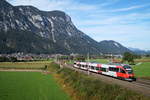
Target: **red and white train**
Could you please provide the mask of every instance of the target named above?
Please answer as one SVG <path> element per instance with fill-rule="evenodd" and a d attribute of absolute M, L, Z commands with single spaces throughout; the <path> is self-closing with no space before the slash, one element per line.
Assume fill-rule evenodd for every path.
<path fill-rule="evenodd" d="M 123 64 L 102 64 L 98 63 L 84 62 L 74 62 L 74 67 L 77 68 L 82 69 L 87 71 L 89 70 L 90 72 L 94 72 L 96 73 L 105 75 L 115 77 L 119 79 L 121 79 L 129 81 L 135 81 L 136 79 L 134 76 L 133 70 L 132 69 L 129 65 Z"/>

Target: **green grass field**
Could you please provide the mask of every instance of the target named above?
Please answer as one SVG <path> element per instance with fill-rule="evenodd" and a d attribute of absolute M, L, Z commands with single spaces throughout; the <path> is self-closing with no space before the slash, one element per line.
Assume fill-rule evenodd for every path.
<path fill-rule="evenodd" d="M 0 72 L 0 100 L 69 100 L 69 96 L 62 90 L 60 88 L 55 81 L 51 75 L 46 75 L 41 73 L 35 72 Z"/>
<path fill-rule="evenodd" d="M 44 68 L 46 64 L 47 65 L 50 64 L 51 61 L 36 61 L 32 62 L 0 62 L 0 68 L 28 68 L 37 69 Z"/>
<path fill-rule="evenodd" d="M 134 74 L 135 72 L 136 77 L 150 77 L 150 62 L 144 62 L 138 65 L 133 66 Z"/>
<path fill-rule="evenodd" d="M 108 59 L 91 59 L 88 61 L 92 62 L 105 63 L 105 64 L 109 62 Z"/>

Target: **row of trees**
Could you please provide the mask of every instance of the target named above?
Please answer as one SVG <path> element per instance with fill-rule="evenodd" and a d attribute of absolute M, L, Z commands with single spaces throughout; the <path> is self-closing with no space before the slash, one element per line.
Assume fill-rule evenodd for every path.
<path fill-rule="evenodd" d="M 57 60 L 70 60 L 81 61 L 85 61 L 87 57 L 85 56 L 80 56 L 82 55 L 78 56 L 75 56 L 77 57 L 71 56 L 65 56 L 57 57 Z"/>
<path fill-rule="evenodd" d="M 134 64 L 134 59 L 141 59 L 141 56 L 140 55 L 136 55 L 129 52 L 125 52 L 123 56 L 122 61 L 123 62 L 127 61 L 129 64 Z"/>
<path fill-rule="evenodd" d="M 126 52 L 123 54 L 122 63 L 127 62 L 130 64 L 134 64 L 134 62 L 135 64 L 134 59 L 141 59 L 141 57 L 142 56 L 138 55 L 128 52 Z M 82 55 L 74 57 L 72 56 L 64 56 L 58 57 L 58 60 L 70 60 L 81 61 L 85 61 L 87 58 L 87 56 L 80 56 Z M 88 57 L 91 58 L 91 57 L 92 56 Z"/>
<path fill-rule="evenodd" d="M 17 58 L 15 57 L 0 57 L 0 62 L 17 62 Z"/>

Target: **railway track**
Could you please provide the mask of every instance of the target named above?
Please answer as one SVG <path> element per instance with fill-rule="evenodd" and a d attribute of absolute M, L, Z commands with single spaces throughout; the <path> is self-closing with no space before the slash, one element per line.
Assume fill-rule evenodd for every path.
<path fill-rule="evenodd" d="M 146 84 L 150 86 L 150 80 L 147 80 L 138 78 L 136 82 L 139 83 Z"/>
<path fill-rule="evenodd" d="M 103 75 L 90 72 L 90 76 L 91 74 L 92 76 L 97 78 L 103 81 L 108 83 L 109 84 L 116 84 L 121 86 L 130 90 L 132 90 L 136 92 L 140 93 L 146 96 L 150 96 L 150 80 L 138 79 L 136 80 L 138 81 L 130 82 L 121 80 L 107 76 Z M 79 69 L 74 68 L 73 65 L 69 64 L 70 65 L 67 65 L 64 64 L 62 65 L 66 67 L 74 70 L 77 71 L 87 74 L 88 74 L 87 71 Z"/>

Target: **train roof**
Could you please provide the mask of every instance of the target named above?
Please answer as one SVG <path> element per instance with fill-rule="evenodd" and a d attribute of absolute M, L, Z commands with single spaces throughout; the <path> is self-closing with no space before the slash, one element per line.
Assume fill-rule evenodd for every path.
<path fill-rule="evenodd" d="M 130 65 L 126 64 L 118 63 L 109 63 L 104 65 L 114 65 L 119 66 L 128 67 L 129 69 Z M 84 63 L 84 64 L 86 63 L 95 64 L 93 65 L 97 64 L 101 64 L 103 63 L 94 62 L 96 61 L 91 62 L 83 62 L 77 61 L 75 62 L 79 62 L 83 64 Z"/>

